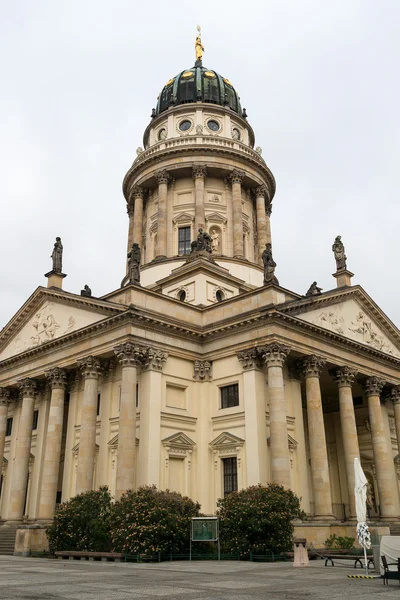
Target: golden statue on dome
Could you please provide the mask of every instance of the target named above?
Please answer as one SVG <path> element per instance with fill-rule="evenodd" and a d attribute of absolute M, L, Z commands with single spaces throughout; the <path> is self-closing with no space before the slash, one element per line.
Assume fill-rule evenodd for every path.
<path fill-rule="evenodd" d="M 204 48 L 201 41 L 201 28 L 198 24 L 197 28 L 198 32 L 195 43 L 196 61 L 197 63 L 197 61 L 201 62 L 203 56 Z"/>

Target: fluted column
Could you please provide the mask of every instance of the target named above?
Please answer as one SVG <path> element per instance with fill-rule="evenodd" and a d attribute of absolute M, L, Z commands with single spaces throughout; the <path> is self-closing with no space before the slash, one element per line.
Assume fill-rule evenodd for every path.
<path fill-rule="evenodd" d="M 394 409 L 395 426 L 398 448 L 398 452 L 400 455 L 400 386 L 396 386 L 391 389 L 390 396 L 393 403 Z M 1 445 L 0 448 L 1 451 Z M 0 455 L 1 457 L 1 452 Z"/>
<path fill-rule="evenodd" d="M 350 518 L 356 518 L 356 513 L 354 489 L 355 485 L 354 466 L 354 458 L 360 458 L 358 439 L 352 392 L 352 386 L 357 372 L 349 367 L 345 366 L 330 370 L 330 374 L 332 375 L 338 386 L 339 396 L 339 404 L 341 427 L 345 461 L 350 510 Z"/>
<path fill-rule="evenodd" d="M 157 231 L 156 258 L 162 258 L 167 256 L 167 207 L 168 185 L 170 178 L 168 171 L 163 170 L 156 173 L 155 175 L 158 185 L 158 206 Z"/>
<path fill-rule="evenodd" d="M 98 398 L 98 379 L 101 371 L 100 362 L 97 358 L 90 356 L 78 360 L 77 363 L 81 371 L 84 382 L 84 392 L 82 408 L 80 435 L 76 482 L 76 495 L 92 490 L 93 484 L 95 456 L 96 442 L 97 398 Z"/>
<path fill-rule="evenodd" d="M 290 469 L 290 465 L 288 449 L 288 437 L 286 411 L 286 403 L 284 393 L 283 368 L 284 363 L 290 351 L 289 347 L 283 344 L 274 342 L 261 348 L 260 353 L 263 361 L 267 368 L 268 380 L 269 413 L 270 435 L 271 469 L 271 478 L 273 482 L 282 485 L 288 489 L 291 487 Z"/>
<path fill-rule="evenodd" d="M 244 257 L 243 236 L 243 225 L 242 206 L 241 187 L 245 174 L 243 171 L 234 169 L 229 177 L 232 185 L 232 209 L 233 231 L 233 253 L 234 257 Z"/>
<path fill-rule="evenodd" d="M 50 407 L 45 446 L 39 509 L 39 519 L 51 519 L 54 515 L 56 500 L 58 482 L 60 461 L 63 424 L 65 391 L 66 383 L 66 374 L 64 370 L 56 367 L 46 374 L 51 386 L 51 392 Z"/>
<path fill-rule="evenodd" d="M 205 179 L 207 172 L 207 167 L 204 165 L 198 165 L 194 164 L 192 170 L 192 175 L 194 179 L 195 185 L 195 229 L 196 235 L 199 228 L 205 228 L 205 217 L 204 194 L 204 189 Z"/>
<path fill-rule="evenodd" d="M 146 361 L 147 352 L 147 348 L 143 346 L 129 342 L 125 342 L 113 349 L 122 367 L 122 373 L 120 407 L 118 441 L 118 453 L 116 475 L 116 488 L 115 497 L 117 501 L 123 493 L 130 489 L 134 489 L 135 482 L 136 450 L 136 398 L 137 368 Z"/>
<path fill-rule="evenodd" d="M 35 380 L 28 378 L 19 382 L 20 392 L 22 399 L 17 433 L 15 454 L 13 462 L 10 501 L 8 516 L 8 520 L 22 520 L 24 509 L 27 488 L 33 421 L 34 405 L 37 388 L 37 384 Z"/>
<path fill-rule="evenodd" d="M 389 462 L 392 458 L 391 448 L 387 448 L 380 397 L 385 381 L 373 375 L 362 382 L 368 401 L 369 418 L 371 431 L 373 452 L 379 495 L 380 510 L 382 519 L 392 520 L 397 517 L 395 501 L 392 488 L 391 479 L 391 466 Z"/>
<path fill-rule="evenodd" d="M 268 240 L 267 237 L 267 228 L 266 217 L 265 200 L 267 192 L 266 186 L 261 186 L 256 189 L 255 195 L 256 197 L 256 208 L 257 230 L 258 256 L 258 262 L 262 263 L 261 255 L 264 250 Z"/>
<path fill-rule="evenodd" d="M 10 402 L 10 393 L 6 388 L 0 387 L 0 474 L 1 476 L 2 461 L 3 461 L 5 442 L 7 422 L 8 407 Z"/>
<path fill-rule="evenodd" d="M 309 443 L 311 463 L 311 473 L 314 493 L 315 519 L 320 520 L 333 519 L 331 492 L 325 430 L 319 377 L 326 362 L 325 359 L 314 355 L 311 355 L 303 360 L 301 364 L 305 379 Z"/>

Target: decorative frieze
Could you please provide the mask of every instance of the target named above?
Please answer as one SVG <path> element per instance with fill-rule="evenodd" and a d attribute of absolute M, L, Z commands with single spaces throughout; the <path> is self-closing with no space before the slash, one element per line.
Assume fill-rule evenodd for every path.
<path fill-rule="evenodd" d="M 193 378 L 198 381 L 207 381 L 211 379 L 212 375 L 212 365 L 211 361 L 205 360 L 194 360 L 194 371 Z"/>
<path fill-rule="evenodd" d="M 344 367 L 340 367 L 334 368 L 329 370 L 329 373 L 333 378 L 339 387 L 347 386 L 351 387 L 354 382 L 357 372 L 356 370 L 347 366 L 342 366 Z"/>
<path fill-rule="evenodd" d="M 35 397 L 38 391 L 38 387 L 37 382 L 35 379 L 27 378 L 19 381 L 18 384 L 20 391 L 21 396 L 24 397 L 31 397 L 31 398 Z"/>
<path fill-rule="evenodd" d="M 67 382 L 67 375 L 65 370 L 58 367 L 55 367 L 45 373 L 47 379 L 52 389 L 65 389 Z"/>
<path fill-rule="evenodd" d="M 277 366 L 282 367 L 287 357 L 291 350 L 291 348 L 285 344 L 276 342 L 273 342 L 262 347 L 258 348 L 258 354 L 264 364 L 268 367 L 273 367 Z"/>
<path fill-rule="evenodd" d="M 320 377 L 323 368 L 326 362 L 325 358 L 315 355 L 311 355 L 298 362 L 301 367 L 304 377 Z"/>
<path fill-rule="evenodd" d="M 82 373 L 83 378 L 87 379 L 92 378 L 97 380 L 101 372 L 101 364 L 99 359 L 92 356 L 88 356 L 77 360 L 77 364 Z"/>
<path fill-rule="evenodd" d="M 170 182 L 171 178 L 170 173 L 166 170 L 160 170 L 154 174 L 154 176 L 158 184 L 167 184 Z"/>
<path fill-rule="evenodd" d="M 194 164 L 192 168 L 192 176 L 195 180 L 196 178 L 200 178 L 204 179 L 206 177 L 207 173 L 207 169 L 206 165 L 198 165 Z"/>
<path fill-rule="evenodd" d="M 139 367 L 146 362 L 148 348 L 144 346 L 128 341 L 121 344 L 114 348 L 114 352 L 116 356 L 122 367 L 129 366 Z"/>
<path fill-rule="evenodd" d="M 376 376 L 367 377 L 367 378 L 360 382 L 367 396 L 380 395 L 385 384 L 384 380 Z"/>

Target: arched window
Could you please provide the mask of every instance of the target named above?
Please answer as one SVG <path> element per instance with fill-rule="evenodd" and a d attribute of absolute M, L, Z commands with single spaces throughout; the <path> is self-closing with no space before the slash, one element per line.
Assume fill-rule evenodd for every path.
<path fill-rule="evenodd" d="M 186 291 L 182 290 L 179 294 L 178 298 L 180 302 L 185 302 L 186 298 Z"/>
<path fill-rule="evenodd" d="M 216 298 L 217 302 L 220 302 L 224 300 L 224 295 L 222 291 L 221 290 L 217 290 L 216 293 Z"/>

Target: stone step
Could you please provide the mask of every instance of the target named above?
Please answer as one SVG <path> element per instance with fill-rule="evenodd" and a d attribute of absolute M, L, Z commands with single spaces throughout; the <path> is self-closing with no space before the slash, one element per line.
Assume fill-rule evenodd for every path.
<path fill-rule="evenodd" d="M 16 531 L 16 527 L 8 527 L 2 526 L 4 527 L 0 527 L 0 555 L 13 555 L 15 543 Z"/>

